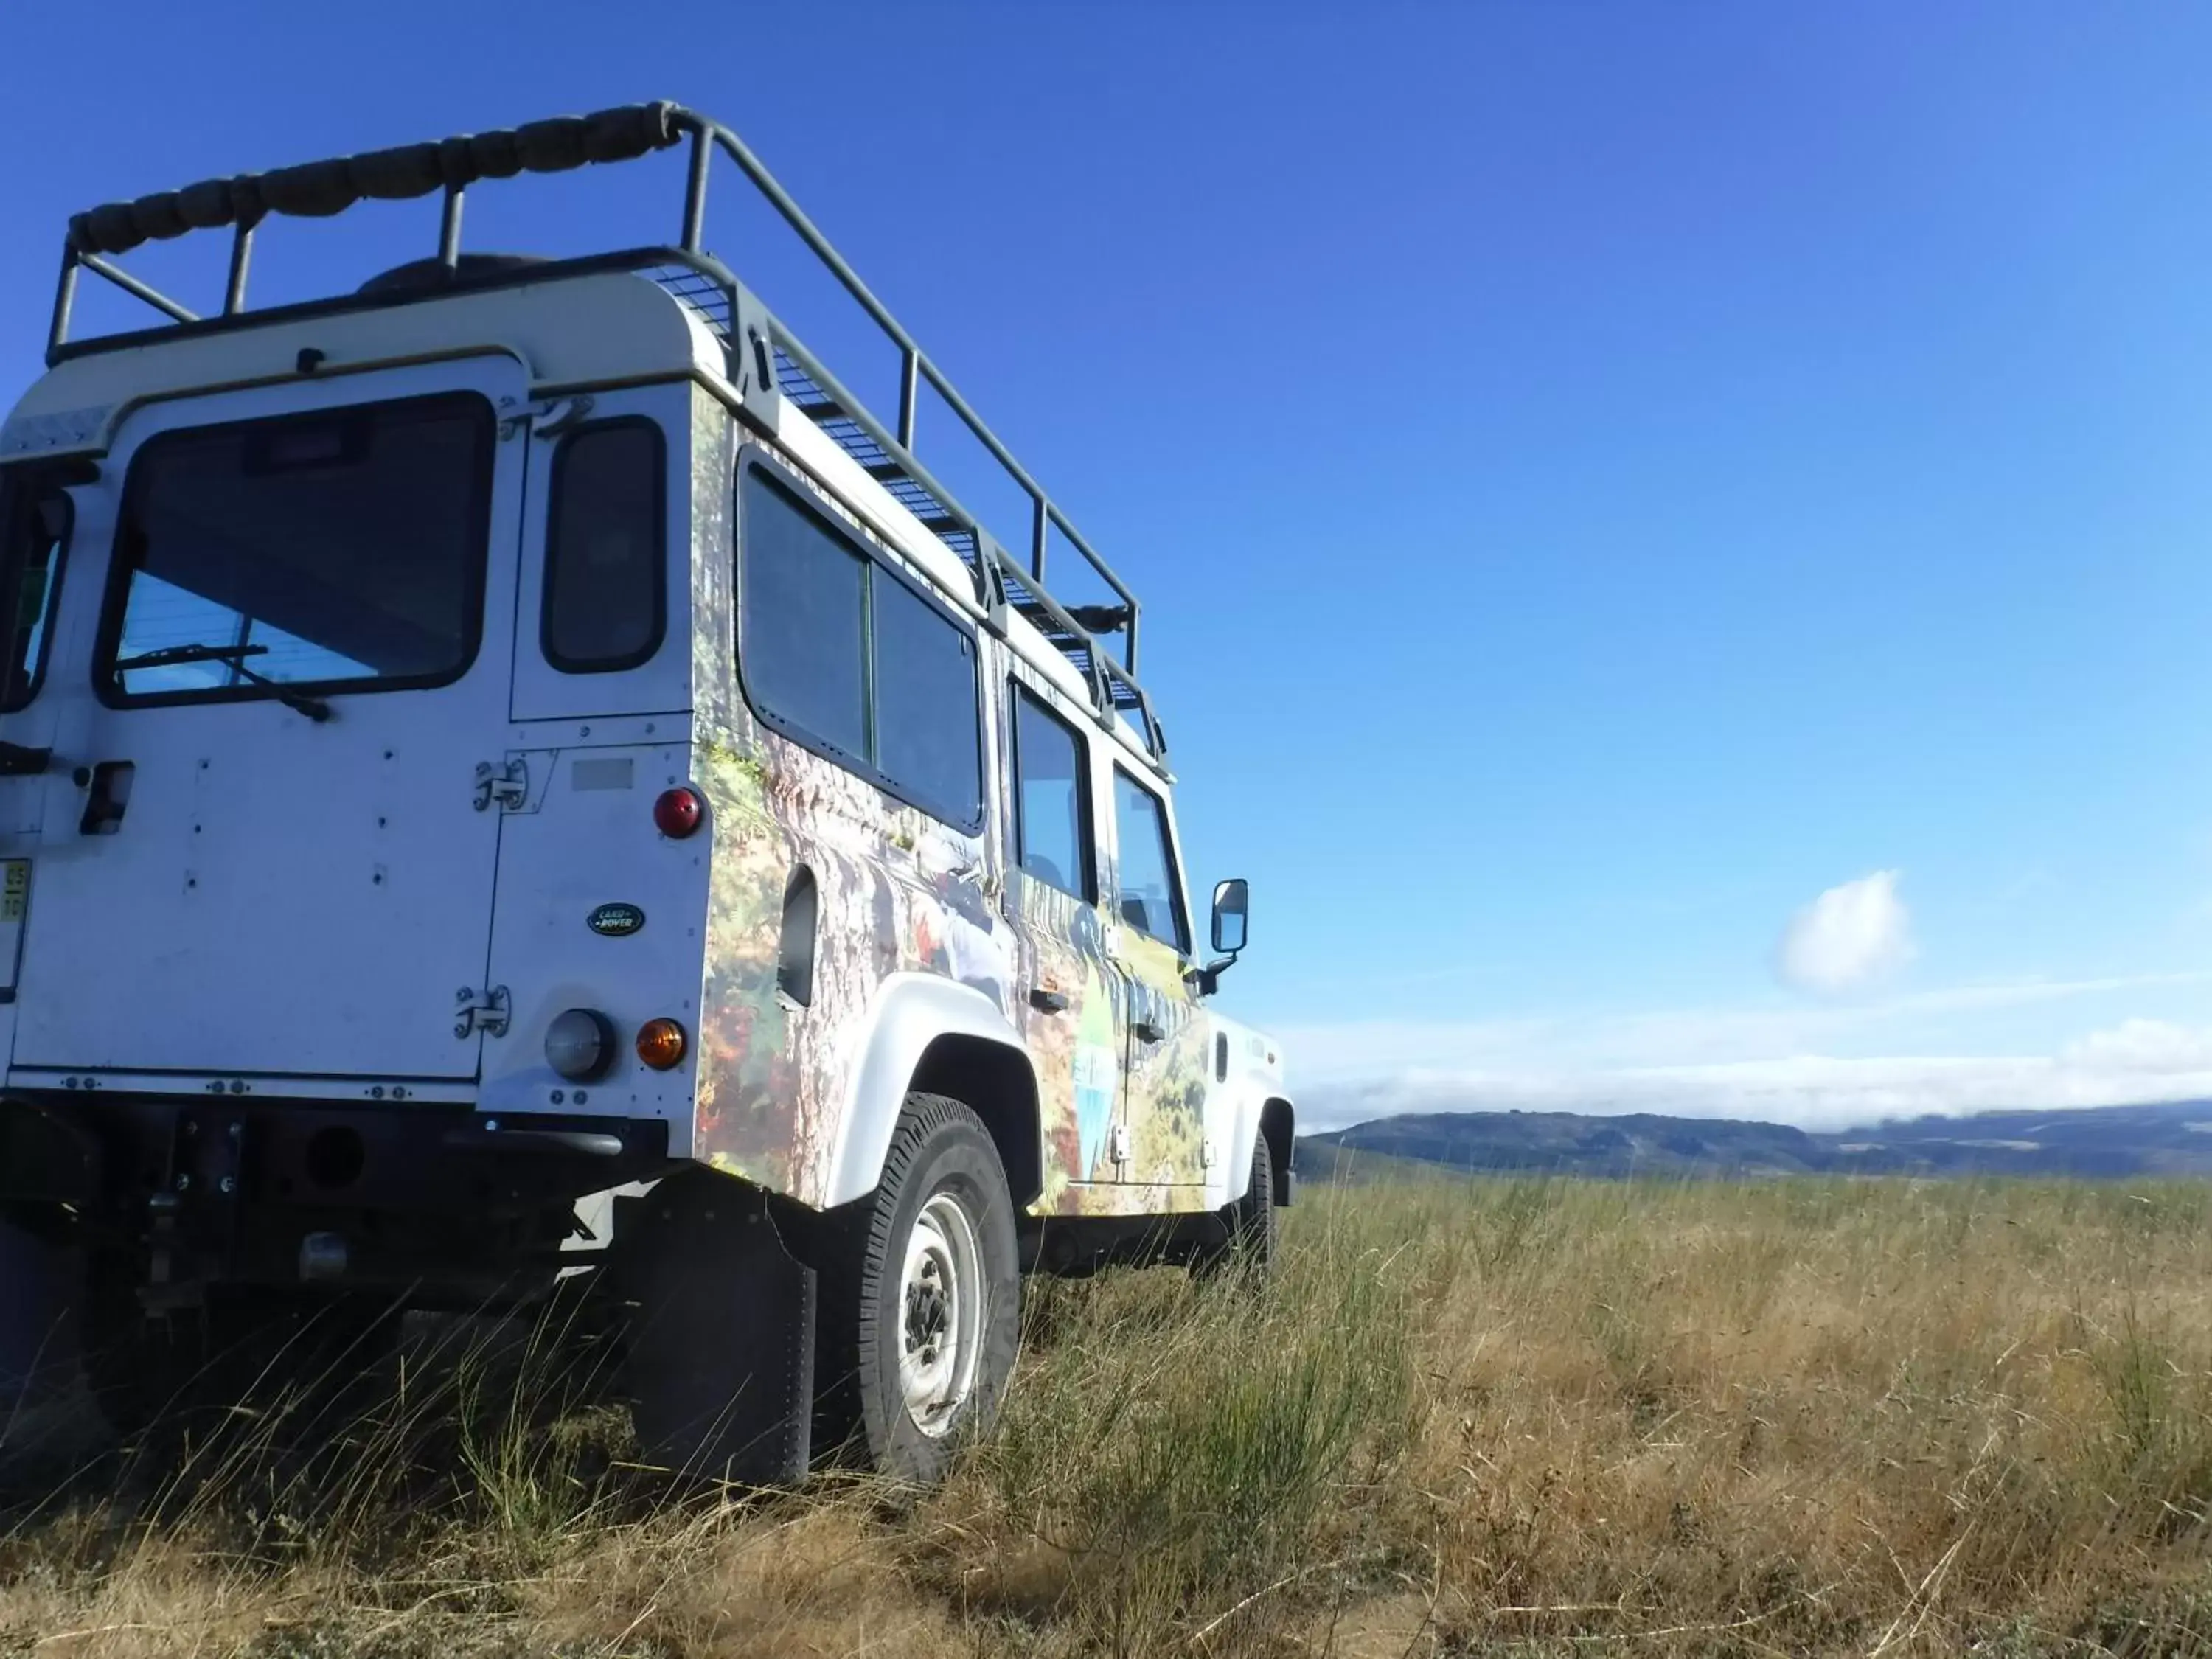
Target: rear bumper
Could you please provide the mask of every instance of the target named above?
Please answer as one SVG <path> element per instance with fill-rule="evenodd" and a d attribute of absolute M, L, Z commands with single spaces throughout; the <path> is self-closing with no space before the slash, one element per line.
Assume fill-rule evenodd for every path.
<path fill-rule="evenodd" d="M 94 1253 L 131 1267 L 142 1283 L 177 1286 L 181 1300 L 210 1284 L 290 1284 L 333 1271 L 347 1286 L 423 1289 L 432 1302 L 487 1296 L 505 1277 L 555 1266 L 577 1197 L 666 1174 L 666 1126 L 657 1121 L 532 1117 L 487 1120 L 465 1107 L 167 1097 L 14 1091 L 0 1097 L 0 1212 L 46 1232 L 69 1231 Z"/>

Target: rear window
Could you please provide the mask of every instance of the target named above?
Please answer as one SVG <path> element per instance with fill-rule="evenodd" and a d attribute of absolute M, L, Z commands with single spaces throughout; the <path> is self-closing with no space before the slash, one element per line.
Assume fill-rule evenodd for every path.
<path fill-rule="evenodd" d="M 460 676 L 474 656 L 480 627 L 494 438 L 492 409 L 479 395 L 455 394 L 169 432 L 149 440 L 135 455 L 126 483 L 107 629 L 104 695 L 127 701 L 262 696 L 276 684 L 365 690 L 443 684 Z"/>
<path fill-rule="evenodd" d="M 639 665 L 652 658 L 664 634 L 666 559 L 664 545 L 665 461 L 660 428 L 641 416 L 590 426 L 564 437 L 555 459 L 550 491 L 542 642 L 548 660 L 561 672 L 579 673 L 617 671 Z"/>
<path fill-rule="evenodd" d="M 43 679 L 52 620 L 72 519 L 70 498 L 61 488 L 40 482 L 25 468 L 0 472 L 0 533 L 9 544 L 0 550 L 0 583 L 13 581 L 16 585 L 13 649 L 0 664 L 0 713 L 18 711 L 32 700 Z"/>

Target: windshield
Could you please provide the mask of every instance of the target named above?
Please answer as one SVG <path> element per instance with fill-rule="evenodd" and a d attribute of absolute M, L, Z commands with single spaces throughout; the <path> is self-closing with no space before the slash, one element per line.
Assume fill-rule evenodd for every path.
<path fill-rule="evenodd" d="M 480 620 L 493 443 L 493 412 L 480 396 L 456 394 L 180 430 L 148 440 L 131 464 L 117 547 L 123 583 L 106 634 L 111 688 L 124 699 L 269 696 L 276 686 L 312 685 L 365 690 L 441 684 L 459 677 L 474 654 Z"/>

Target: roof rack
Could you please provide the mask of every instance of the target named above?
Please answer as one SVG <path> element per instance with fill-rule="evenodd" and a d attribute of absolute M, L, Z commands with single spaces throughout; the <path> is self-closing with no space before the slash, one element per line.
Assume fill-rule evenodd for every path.
<path fill-rule="evenodd" d="M 94 208 L 70 220 L 49 337 L 48 363 L 75 354 L 69 331 L 79 273 L 90 271 L 152 307 L 181 327 L 216 327 L 244 316 L 255 232 L 270 214 L 328 217 L 368 199 L 409 199 L 443 192 L 437 260 L 453 277 L 447 289 L 474 285 L 460 270 L 462 211 L 465 191 L 478 181 L 632 160 L 688 142 L 690 153 L 678 244 L 614 258 L 652 277 L 696 312 L 735 354 L 738 278 L 702 246 L 709 166 L 718 149 L 736 165 L 902 355 L 896 429 L 887 428 L 772 315 L 765 316 L 759 378 L 775 386 L 964 561 L 988 608 L 1001 602 L 1023 616 L 1084 676 L 1101 720 L 1128 717 L 1156 763 L 1164 764 L 1165 736 L 1136 677 L 1139 601 L 739 138 L 718 121 L 665 100 L 239 176 Z M 1001 547 L 916 457 L 917 404 L 927 382 L 1031 501 L 1027 563 Z M 233 234 L 222 313 L 207 319 L 122 269 L 112 258 L 152 240 L 222 228 Z M 1057 528 L 1120 603 L 1067 608 L 1045 588 L 1048 544 Z M 605 264 L 600 258 L 537 265 L 484 283 L 544 278 L 570 264 Z M 1101 636 L 1121 635 L 1118 662 Z"/>

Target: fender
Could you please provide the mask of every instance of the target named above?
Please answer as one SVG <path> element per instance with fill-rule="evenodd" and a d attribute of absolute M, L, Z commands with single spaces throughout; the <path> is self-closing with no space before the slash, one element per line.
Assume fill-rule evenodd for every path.
<path fill-rule="evenodd" d="M 996 1004 L 975 988 L 934 974 L 908 971 L 890 975 L 877 989 L 865 1022 L 859 1059 L 853 1067 L 836 1140 L 830 1151 L 820 1206 L 830 1209 L 858 1199 L 875 1189 L 916 1066 L 931 1043 L 945 1035 L 973 1038 L 1012 1051 L 1035 1084 L 1034 1064 L 1014 1028 Z M 1042 1156 L 1042 1127 L 1032 1113 L 1028 1132 L 1037 1139 L 1037 1156 Z"/>
<path fill-rule="evenodd" d="M 1255 1144 L 1261 1132 L 1261 1101 L 1258 1090 L 1242 1088 L 1236 1103 L 1233 1128 L 1220 1170 L 1220 1193 L 1209 1195 L 1215 1199 L 1215 1207 L 1234 1202 L 1246 1194 Z"/>
<path fill-rule="evenodd" d="M 1208 1188 L 1208 1207 L 1218 1208 L 1242 1198 L 1247 1191 L 1255 1145 L 1271 1106 L 1284 1113 L 1295 1146 L 1295 1105 L 1278 1087 L 1272 1089 L 1255 1083 L 1238 1088 L 1224 1157 Z M 1276 1202 L 1285 1203 L 1290 1187 L 1287 1170 L 1278 1156 L 1276 1171 Z"/>
<path fill-rule="evenodd" d="M 1207 1182 L 1207 1207 L 1219 1208 L 1245 1195 L 1256 1139 L 1270 1111 L 1280 1112 L 1285 1119 L 1285 1138 L 1295 1151 L 1295 1108 L 1285 1087 L 1279 1046 L 1266 1035 L 1220 1015 L 1210 1015 L 1212 1029 L 1227 1045 L 1231 1061 L 1226 1075 L 1212 1086 L 1209 1120 L 1226 1125 L 1226 1145 Z M 1287 1204 L 1291 1192 L 1287 1158 L 1277 1156 L 1275 1201 Z"/>

